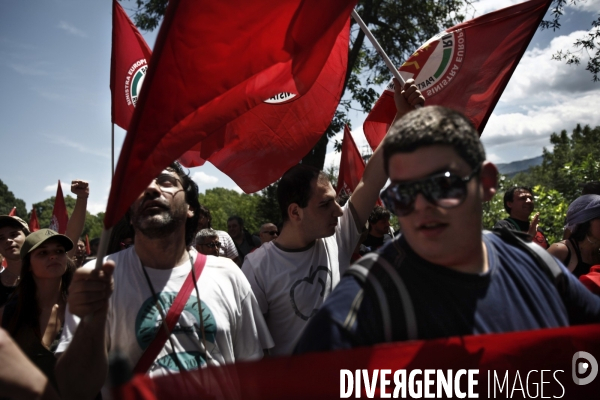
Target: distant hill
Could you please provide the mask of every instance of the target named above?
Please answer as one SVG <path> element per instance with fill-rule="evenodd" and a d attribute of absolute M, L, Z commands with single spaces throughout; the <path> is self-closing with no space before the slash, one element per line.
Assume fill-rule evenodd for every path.
<path fill-rule="evenodd" d="M 541 165 L 543 160 L 543 156 L 539 156 L 534 158 L 508 163 L 496 164 L 498 168 L 499 172 L 510 177 L 515 175 L 520 172 L 524 172 L 533 166 Z"/>

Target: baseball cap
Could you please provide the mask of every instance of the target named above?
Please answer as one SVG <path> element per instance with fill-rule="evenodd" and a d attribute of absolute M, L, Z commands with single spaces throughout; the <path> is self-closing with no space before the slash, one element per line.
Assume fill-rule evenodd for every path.
<path fill-rule="evenodd" d="M 22 228 L 25 234 L 28 235 L 30 234 L 30 230 L 28 225 L 24 220 L 17 216 L 1 215 L 0 218 L 0 228 L 4 227 L 5 226 L 13 226 L 17 227 Z"/>
<path fill-rule="evenodd" d="M 51 239 L 59 241 L 65 248 L 66 252 L 73 248 L 73 243 L 70 238 L 64 235 L 59 234 L 51 229 L 42 229 L 30 234 L 26 239 L 21 248 L 20 253 L 21 259 L 25 258 L 27 254 L 34 250 L 46 241 Z"/>

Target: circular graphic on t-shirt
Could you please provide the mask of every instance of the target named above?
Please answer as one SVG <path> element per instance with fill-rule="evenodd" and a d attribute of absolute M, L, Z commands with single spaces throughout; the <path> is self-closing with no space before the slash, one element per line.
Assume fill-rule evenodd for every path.
<path fill-rule="evenodd" d="M 191 348 L 183 352 L 177 352 L 177 357 L 186 370 L 193 370 L 206 363 L 204 352 L 198 351 L 198 343 L 202 342 L 203 338 L 199 319 L 198 302 L 196 296 L 190 296 L 172 332 L 181 346 L 186 347 L 186 344 L 190 344 Z M 135 327 L 135 333 L 138 344 L 144 350 L 148 347 L 156 335 L 157 330 L 161 328 L 162 318 L 151 295 L 142 305 L 136 316 Z M 204 337 L 207 343 L 209 354 L 211 351 L 209 344 L 214 345 L 216 336 L 217 328 L 216 322 L 212 312 L 204 302 L 200 301 L 202 309 L 202 317 L 204 332 Z M 167 314 L 178 293 L 170 292 L 161 292 L 158 296 L 161 307 Z M 178 370 L 173 353 L 156 360 L 152 369 L 155 369 L 156 364 L 170 370 Z"/>

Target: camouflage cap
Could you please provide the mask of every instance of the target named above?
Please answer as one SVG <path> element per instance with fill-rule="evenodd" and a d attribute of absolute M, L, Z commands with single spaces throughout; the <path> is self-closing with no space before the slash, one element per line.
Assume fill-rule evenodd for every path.
<path fill-rule="evenodd" d="M 28 225 L 24 220 L 17 216 L 1 215 L 0 218 L 0 228 L 7 226 L 12 226 L 20 228 L 23 228 L 24 234 L 29 235 L 30 234 L 30 230 Z"/>

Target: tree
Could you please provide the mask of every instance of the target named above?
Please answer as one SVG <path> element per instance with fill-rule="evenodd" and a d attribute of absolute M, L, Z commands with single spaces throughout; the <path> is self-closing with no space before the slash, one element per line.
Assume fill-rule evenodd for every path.
<path fill-rule="evenodd" d="M 16 215 L 23 219 L 27 219 L 27 213 L 25 203 L 22 199 L 16 198 L 13 193 L 9 190 L 7 185 L 0 180 L 0 215 L 8 215 L 13 208 L 17 206 Z"/>
<path fill-rule="evenodd" d="M 271 222 L 278 226 L 282 221 L 282 217 L 277 198 L 277 193 L 278 181 L 263 189 L 259 198 L 257 206 L 257 211 L 256 215 L 261 223 Z"/>
<path fill-rule="evenodd" d="M 461 12 L 465 5 L 470 5 L 470 0 L 434 0 L 406 1 L 360 0 L 356 9 L 395 64 L 399 65 L 427 40 L 444 29 L 463 21 L 464 17 Z M 323 169 L 328 141 L 335 133 L 340 132 L 345 124 L 349 124 L 348 111 L 358 105 L 363 112 L 369 112 L 379 93 L 374 89 L 375 85 L 380 85 L 391 79 L 391 75 L 381 58 L 371 46 L 365 42 L 365 35 L 352 20 L 352 40 L 349 51 L 347 72 L 343 92 L 349 91 L 349 95 L 344 97 L 339 106 L 330 125 L 314 148 L 305 156 L 302 162 Z M 142 30 L 150 31 L 156 28 L 165 12 L 168 0 L 136 0 L 137 6 L 134 17 L 136 25 Z"/>
<path fill-rule="evenodd" d="M 55 196 L 51 197 L 38 203 L 33 203 L 33 207 L 36 211 L 40 228 L 46 228 L 50 226 L 55 200 Z M 86 211 L 86 218 L 83 231 L 82 236 L 88 235 L 90 239 L 97 237 L 100 237 L 103 227 L 104 212 L 99 213 L 95 216 Z M 75 206 L 76 199 L 68 195 L 65 198 L 65 206 L 66 204 L 68 214 L 71 215 Z M 29 221 L 30 214 L 27 217 Z"/>
<path fill-rule="evenodd" d="M 600 72 L 600 16 L 591 22 L 592 30 L 574 42 L 574 48 L 579 49 L 576 54 L 569 50 L 560 50 L 552 56 L 552 60 L 565 61 L 569 65 L 579 65 L 581 61 L 581 54 L 584 50 L 590 55 L 590 59 L 587 64 L 586 68 L 592 75 L 592 80 L 596 82 L 600 81 L 598 75 Z M 560 28 L 560 19 L 563 15 L 564 7 L 567 3 L 567 0 L 553 0 L 554 7 L 551 12 L 553 19 L 542 21 L 541 25 L 543 29 L 551 29 L 555 30 Z M 579 0 L 570 0 L 573 5 Z"/>
<path fill-rule="evenodd" d="M 214 229 L 227 230 L 227 219 L 234 215 L 241 217 L 244 221 L 245 228 L 252 232 L 258 232 L 261 223 L 257 217 L 257 207 L 260 197 L 258 194 L 241 194 L 233 190 L 222 188 L 207 189 L 204 194 L 199 195 L 200 204 L 206 207 L 210 210 L 212 218 L 212 225 Z"/>
<path fill-rule="evenodd" d="M 528 174 L 519 174 L 513 179 L 521 184 L 531 186 L 540 185 L 547 188 L 556 190 L 563 195 L 568 204 L 578 197 L 580 190 L 579 184 L 600 179 L 600 125 L 592 129 L 588 126 L 582 127 L 578 123 L 570 137 L 564 129 L 560 134 L 552 133 L 550 141 L 553 146 L 553 153 L 544 148 L 542 165 L 532 168 Z"/>

